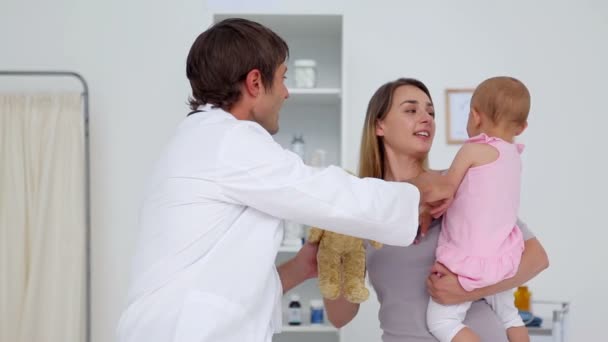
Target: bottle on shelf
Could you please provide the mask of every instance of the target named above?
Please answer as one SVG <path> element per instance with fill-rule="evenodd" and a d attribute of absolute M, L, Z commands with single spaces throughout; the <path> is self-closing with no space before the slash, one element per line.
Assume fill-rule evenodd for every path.
<path fill-rule="evenodd" d="M 285 232 L 283 242 L 283 246 L 302 246 L 303 242 L 304 234 L 304 229 L 303 225 L 295 222 L 287 221 L 285 223 Z M 297 154 L 303 161 L 305 157 L 305 144 L 302 133 L 298 135 L 294 135 L 293 139 L 291 143 L 291 151 Z"/>
<path fill-rule="evenodd" d="M 285 221 L 284 237 L 282 244 L 285 246 L 290 246 L 301 247 L 303 244 L 303 225 L 295 222 L 289 221 Z"/>
<path fill-rule="evenodd" d="M 302 133 L 299 135 L 294 135 L 294 136 L 291 143 L 291 150 L 295 153 L 300 156 L 300 157 L 304 162 L 305 158 L 305 144 Z"/>
<path fill-rule="evenodd" d="M 529 291 L 527 286 L 519 286 L 515 292 L 514 295 L 514 303 L 516 307 L 519 311 L 522 311 L 531 312 L 531 292 Z"/>
<path fill-rule="evenodd" d="M 302 321 L 302 312 L 301 305 L 299 301 L 300 297 L 296 294 L 292 294 L 290 298 L 290 302 L 288 306 L 288 324 L 294 326 L 301 325 Z"/>
<path fill-rule="evenodd" d="M 310 301 L 310 323 L 313 324 L 323 324 L 324 322 L 324 307 L 323 300 L 319 299 L 315 299 Z"/>
<path fill-rule="evenodd" d="M 316 149 L 312 154 L 311 158 L 310 163 L 311 166 L 316 167 L 323 168 L 327 166 L 326 158 L 327 152 L 323 149 Z"/>

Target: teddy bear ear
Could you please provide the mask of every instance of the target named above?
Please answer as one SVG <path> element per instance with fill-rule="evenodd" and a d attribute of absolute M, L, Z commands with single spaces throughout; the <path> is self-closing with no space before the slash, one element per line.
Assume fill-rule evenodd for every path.
<path fill-rule="evenodd" d="M 316 227 L 312 227 L 309 232 L 308 239 L 308 241 L 312 243 L 316 243 L 319 242 L 324 232 L 322 229 Z"/>
<path fill-rule="evenodd" d="M 383 247 L 383 244 L 382 243 L 371 240 L 369 241 L 371 245 L 371 246 L 375 248 L 375 249 L 379 249 Z"/>

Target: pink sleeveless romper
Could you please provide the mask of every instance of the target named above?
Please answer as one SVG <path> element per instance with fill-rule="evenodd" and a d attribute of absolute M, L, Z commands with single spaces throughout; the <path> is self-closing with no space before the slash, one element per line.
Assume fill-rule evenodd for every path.
<path fill-rule="evenodd" d="M 509 143 L 500 139 L 483 134 L 469 139 L 466 143 L 482 143 L 490 145 L 497 149 L 499 153 L 498 159 L 491 163 L 469 169 L 456 193 L 452 204 L 444 216 L 436 254 L 437 260 L 459 276 L 459 280 L 464 289 L 468 291 L 494 284 L 514 275 L 518 269 L 524 247 L 523 235 L 516 224 L 520 199 L 521 160 L 520 155 L 523 145 Z"/>

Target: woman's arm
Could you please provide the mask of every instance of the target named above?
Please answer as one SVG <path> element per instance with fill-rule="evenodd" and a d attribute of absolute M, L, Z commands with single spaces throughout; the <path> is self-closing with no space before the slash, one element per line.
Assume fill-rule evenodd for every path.
<path fill-rule="evenodd" d="M 506 279 L 496 284 L 468 292 L 463 289 L 458 280 L 456 275 L 440 264 L 436 263 L 433 267 L 431 275 L 427 278 L 427 289 L 431 297 L 437 302 L 441 304 L 447 305 L 479 300 L 479 299 L 508 290 L 521 285 L 527 282 L 549 266 L 548 256 L 539 241 L 535 237 L 525 241 L 525 247 L 517 273 L 511 278 Z"/>
<path fill-rule="evenodd" d="M 359 309 L 360 305 L 352 303 L 340 296 L 338 299 L 332 300 L 324 298 L 324 303 L 328 319 L 335 327 L 340 328 L 344 326 L 350 322 L 356 315 Z"/>

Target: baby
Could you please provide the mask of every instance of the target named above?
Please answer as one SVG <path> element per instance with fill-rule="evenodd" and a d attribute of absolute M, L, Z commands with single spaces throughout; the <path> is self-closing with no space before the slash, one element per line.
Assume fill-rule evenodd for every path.
<path fill-rule="evenodd" d="M 469 138 L 459 151 L 446 175 L 457 189 L 452 203 L 444 215 L 436 255 L 437 261 L 458 275 L 459 282 L 465 290 L 469 291 L 494 284 L 511 277 L 517 272 L 524 247 L 523 235 L 516 224 L 520 200 L 521 164 L 520 154 L 524 146 L 514 143 L 514 138 L 526 129 L 530 103 L 530 93 L 523 83 L 511 77 L 494 77 L 484 81 L 474 90 L 467 126 Z M 440 341 L 479 341 L 479 337 L 462 323 L 471 302 L 455 305 L 440 305 L 431 299 L 427 311 L 427 322 L 430 332 Z M 527 331 L 514 305 L 514 298 L 511 291 L 507 291 L 485 298 L 502 321 L 510 342 L 529 341 Z"/>

